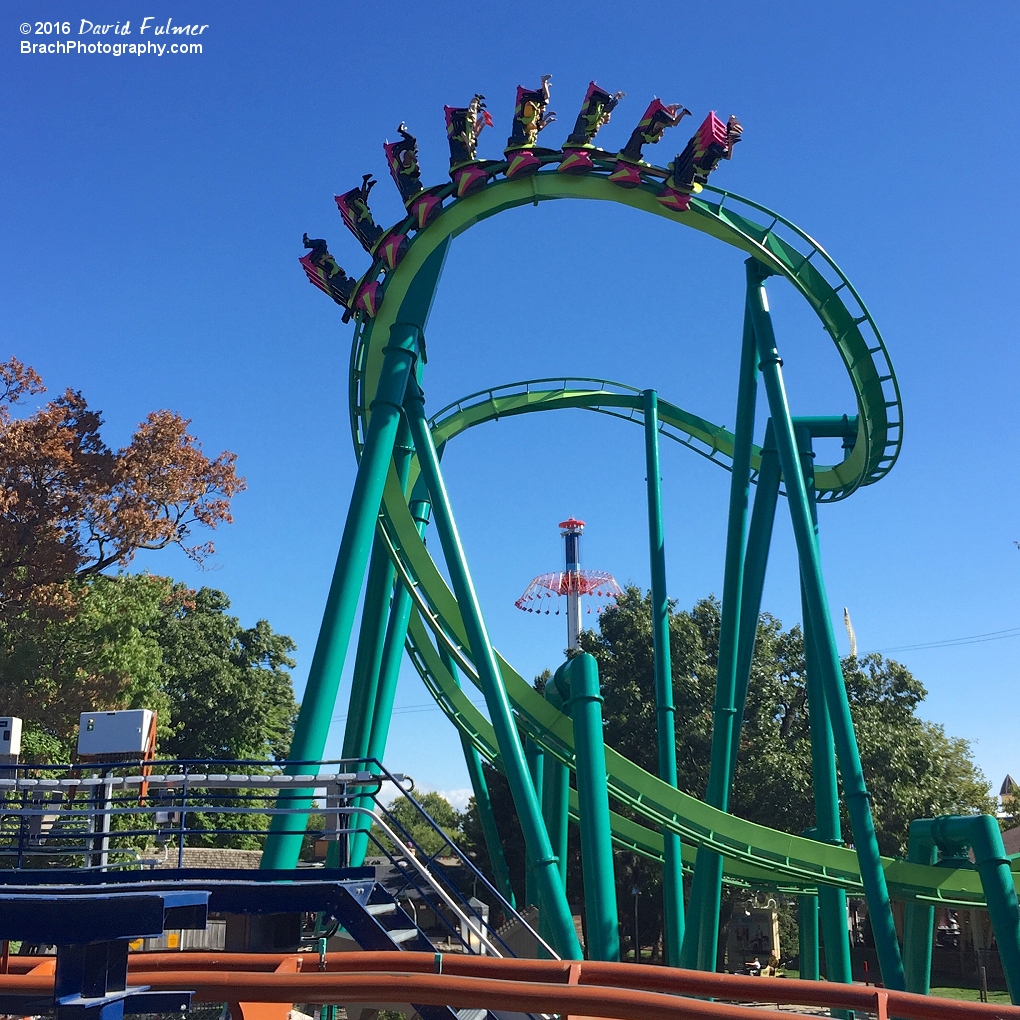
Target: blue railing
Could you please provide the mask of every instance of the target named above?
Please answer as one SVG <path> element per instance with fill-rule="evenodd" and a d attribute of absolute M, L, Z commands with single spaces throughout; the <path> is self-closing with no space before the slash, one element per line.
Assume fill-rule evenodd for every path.
<path fill-rule="evenodd" d="M 299 789 L 316 803 L 307 828 L 291 830 L 305 836 L 310 845 L 319 839 L 339 843 L 339 864 L 348 867 L 351 836 L 368 828 L 368 839 L 397 871 L 396 899 L 417 900 L 434 914 L 445 937 L 471 953 L 486 945 L 501 955 L 515 955 L 497 930 L 499 920 L 520 922 L 540 944 L 540 937 L 412 795 L 413 781 L 372 759 L 337 759 L 299 763 L 319 767 L 315 775 L 284 774 L 282 761 L 176 759 L 156 761 L 123 761 L 77 764 L 0 764 L 0 868 L 59 868 L 65 873 L 185 866 L 185 850 L 196 846 L 260 850 L 272 815 L 307 815 L 307 808 L 287 808 L 279 792 Z M 440 838 L 440 849 L 428 854 L 380 799 L 380 792 L 391 787 L 405 797 L 420 821 Z M 466 885 L 485 900 L 496 915 L 490 922 L 472 903 Z M 299 867 L 317 867 L 306 852 Z"/>

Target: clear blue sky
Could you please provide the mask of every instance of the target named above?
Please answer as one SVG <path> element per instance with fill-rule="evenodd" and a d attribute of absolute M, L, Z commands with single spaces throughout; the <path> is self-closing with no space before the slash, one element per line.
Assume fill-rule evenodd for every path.
<path fill-rule="evenodd" d="M 780 211 L 821 242 L 853 280 L 883 331 L 902 387 L 906 422 L 903 456 L 888 479 L 821 513 L 823 552 L 834 613 L 849 605 L 862 650 L 890 649 L 1019 628 L 1016 279 L 1017 4 L 757 3 L 587 5 L 193 3 L 156 0 L 6 2 L 0 22 L 3 216 L 0 220 L 2 357 L 15 354 L 39 369 L 53 394 L 73 386 L 105 413 L 107 441 L 119 446 L 151 408 L 183 412 L 210 453 L 233 449 L 250 487 L 235 503 L 236 524 L 217 533 L 218 558 L 202 573 L 174 551 L 137 559 L 135 565 L 226 590 L 245 624 L 264 616 L 299 643 L 296 685 L 303 686 L 354 475 L 345 393 L 351 329 L 298 269 L 302 231 L 327 238 L 341 263 L 359 275 L 367 258 L 341 224 L 332 198 L 371 171 L 381 179 L 371 205 L 384 225 L 401 210 L 380 147 L 404 119 L 419 138 L 426 184 L 447 178 L 442 107 L 485 93 L 496 127 L 482 136 L 480 155 L 497 157 L 508 134 L 515 87 L 553 74 L 554 144 L 568 131 L 589 78 L 629 93 L 598 141 L 621 146 L 653 94 L 696 114 L 647 155 L 665 163 L 708 109 L 741 117 L 745 139 L 713 181 Z M 489 384 L 562 373 L 597 375 L 647 387 L 718 423 L 732 425 L 743 277 L 740 254 L 708 239 L 624 209 L 557 202 L 487 220 L 456 242 L 430 327 L 427 390 L 430 408 Z M 561 562 L 556 523 L 571 513 L 588 521 L 584 562 L 647 586 L 641 433 L 636 428 L 579 412 L 487 425 L 452 445 L 444 464 L 494 641 L 526 677 L 560 661 L 563 618 L 527 616 L 512 606 L 532 576 Z M 991 782 L 1016 769 L 1018 637 L 896 653 L 930 689 L 923 714 L 968 739 Z M 664 450 L 669 591 L 682 607 L 720 588 L 727 475 L 678 447 Z M 783 282 L 771 290 L 795 414 L 854 412 L 833 345 Z M 58 16 L 71 24 L 131 22 L 132 35 L 98 40 L 138 43 L 141 19 L 206 24 L 200 56 L 21 55 L 20 44 L 57 39 L 20 34 L 19 24 Z M 468 786 L 451 729 L 410 671 L 402 680 L 388 761 L 428 785 L 451 792 Z M 782 514 L 765 604 L 789 626 L 800 617 L 790 530 Z M 330 750 L 338 750 L 349 687 L 344 683 Z"/>

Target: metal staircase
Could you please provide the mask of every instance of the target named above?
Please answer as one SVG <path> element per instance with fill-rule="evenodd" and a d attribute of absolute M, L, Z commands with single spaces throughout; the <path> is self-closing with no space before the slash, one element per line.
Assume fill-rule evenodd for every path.
<path fill-rule="evenodd" d="M 325 945 L 329 935 L 339 932 L 365 951 L 434 953 L 439 968 L 443 955 L 480 953 L 499 958 L 517 955 L 499 932 L 508 922 L 526 930 L 536 947 L 543 944 L 535 928 L 507 902 L 410 794 L 408 781 L 372 760 L 314 763 L 342 767 L 307 775 L 274 774 L 273 763 L 188 761 L 156 762 L 140 773 L 137 762 L 103 763 L 104 775 L 82 776 L 69 766 L 16 765 L 0 770 L 0 861 L 0 900 L 55 906 L 50 930 L 35 940 L 60 945 L 75 943 L 74 924 L 61 922 L 63 905 L 86 897 L 90 903 L 113 902 L 118 896 L 165 897 L 198 895 L 211 910 L 230 915 L 315 915 L 318 919 L 314 932 L 306 931 L 300 942 Z M 191 844 L 258 833 L 258 816 L 270 812 L 294 816 L 303 827 L 311 798 L 324 805 L 324 827 L 309 834 L 339 846 L 340 867 L 309 865 L 286 871 L 184 867 L 184 849 Z M 443 839 L 434 853 L 427 853 L 377 796 L 383 783 L 393 784 L 414 807 L 418 819 Z M 527 1014 L 411 1003 L 424 1020 L 527 1020 Z M 153 869 L 156 861 L 141 857 L 134 845 L 142 837 L 158 842 L 178 867 Z M 144 1002 L 140 989 L 120 990 L 115 979 L 102 978 L 104 993 L 125 1000 L 127 1013 Z M 384 866 L 352 867 L 351 843 L 365 839 Z M 163 928 L 153 922 L 152 930 L 139 928 L 110 938 L 157 937 Z M 0 936 L 22 940 L 36 936 L 17 926 Z M 499 924 L 491 923 L 479 893 L 494 906 Z M 69 1020 L 86 1020 L 66 1013 L 79 999 L 56 1003 Z"/>

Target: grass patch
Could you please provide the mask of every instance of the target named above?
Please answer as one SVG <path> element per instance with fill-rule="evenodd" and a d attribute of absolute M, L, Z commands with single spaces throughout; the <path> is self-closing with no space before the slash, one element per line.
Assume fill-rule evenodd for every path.
<path fill-rule="evenodd" d="M 976 1002 L 981 1000 L 979 989 L 951 987 L 932 987 L 929 992 L 932 996 Z M 1009 992 L 991 990 L 987 993 L 989 1003 L 998 1004 L 1010 1004 Z"/>

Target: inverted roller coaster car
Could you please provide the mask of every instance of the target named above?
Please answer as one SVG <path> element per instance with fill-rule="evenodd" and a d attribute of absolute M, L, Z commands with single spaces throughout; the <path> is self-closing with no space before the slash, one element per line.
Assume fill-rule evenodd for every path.
<path fill-rule="evenodd" d="M 329 296 L 346 310 L 350 309 L 356 286 L 356 280 L 348 275 L 338 264 L 328 250 L 327 242 L 323 239 L 310 239 L 305 232 L 303 239 L 304 246 L 312 250 L 298 259 L 310 282 Z"/>
<path fill-rule="evenodd" d="M 593 141 L 600 128 L 609 122 L 611 114 L 626 93 L 620 92 L 610 94 L 591 80 L 573 130 L 563 145 L 564 157 L 558 168 L 559 172 L 573 174 L 585 174 L 594 170 L 593 154 L 597 153 L 607 158 L 611 154 L 595 149 Z"/>
<path fill-rule="evenodd" d="M 421 182 L 416 138 L 408 132 L 406 125 L 402 122 L 397 129 L 401 137 L 400 141 L 383 145 L 391 175 L 399 191 L 405 207 L 414 218 L 417 229 L 424 229 L 441 210 L 442 201 L 438 194 L 443 187 L 424 189 Z"/>
<path fill-rule="evenodd" d="M 344 223 L 352 232 L 367 252 L 371 253 L 384 233 L 383 228 L 376 224 L 368 204 L 369 195 L 376 183 L 371 174 L 364 174 L 361 185 L 342 194 L 334 196 L 339 211 Z"/>
<path fill-rule="evenodd" d="M 549 83 L 551 75 L 543 75 L 540 87 L 536 89 L 528 89 L 518 85 L 512 130 L 505 152 L 508 163 L 505 173 L 508 178 L 527 177 L 535 173 L 541 165 L 540 156 L 556 155 L 557 150 L 538 148 L 536 143 L 539 132 L 556 120 L 556 113 L 547 110 L 550 96 Z"/>
<path fill-rule="evenodd" d="M 482 130 L 494 122 L 485 107 L 484 96 L 476 94 L 467 108 L 444 107 L 448 139 L 450 148 L 450 175 L 456 186 L 456 194 L 458 198 L 466 197 L 484 186 L 499 162 L 476 159 L 477 142 Z"/>
<path fill-rule="evenodd" d="M 661 204 L 676 211 L 685 211 L 689 208 L 691 195 L 699 192 L 721 160 L 731 158 L 733 147 L 741 138 L 742 126 L 735 116 L 731 116 L 725 125 L 712 111 L 706 118 L 685 148 L 670 165 L 670 175 L 657 198 Z"/>
<path fill-rule="evenodd" d="M 620 151 L 618 160 L 609 180 L 622 187 L 631 188 L 641 184 L 641 167 L 646 166 L 642 158 L 642 149 L 644 144 L 654 144 L 658 142 L 667 128 L 675 126 L 690 112 L 679 104 L 664 104 L 656 97 L 648 107 L 624 148 Z"/>

